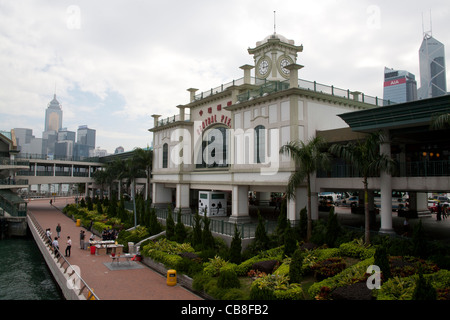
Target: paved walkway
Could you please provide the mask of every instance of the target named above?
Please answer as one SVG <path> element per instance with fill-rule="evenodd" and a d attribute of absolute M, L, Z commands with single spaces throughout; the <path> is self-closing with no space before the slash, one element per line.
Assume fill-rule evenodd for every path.
<path fill-rule="evenodd" d="M 111 270 L 103 263 L 111 263 L 111 258 L 107 255 L 91 255 L 89 250 L 84 250 L 80 249 L 79 240 L 79 234 L 82 229 L 86 231 L 86 241 L 89 237 L 92 234 L 81 227 L 77 227 L 75 222 L 63 214 L 56 208 L 51 206 L 48 199 L 37 200 L 35 199 L 28 202 L 28 210 L 34 215 L 41 226 L 44 230 L 50 227 L 53 239 L 56 235 L 56 227 L 58 223 L 61 225 L 61 232 L 59 241 L 60 251 L 64 254 L 66 247 L 67 235 L 72 239 L 72 245 L 71 256 L 67 258 L 70 263 L 80 268 L 81 276 L 98 297 L 102 300 L 201 300 L 201 298 L 178 284 L 175 286 L 168 286 L 166 283 L 166 277 L 156 272 L 140 262 L 134 262 L 142 267 L 138 269 Z M 61 209 L 68 203 L 73 201 L 69 199 L 62 199 L 58 198 L 52 204 Z M 125 260 L 119 264 L 126 264 Z"/>

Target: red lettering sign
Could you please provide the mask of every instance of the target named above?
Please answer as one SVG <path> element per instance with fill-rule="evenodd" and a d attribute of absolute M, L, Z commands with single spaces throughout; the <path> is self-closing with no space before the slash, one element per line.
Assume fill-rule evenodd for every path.
<path fill-rule="evenodd" d="M 384 83 L 384 87 L 392 86 L 406 83 L 406 78 L 404 77 L 402 78 L 401 78 L 393 80 L 385 81 Z"/>
<path fill-rule="evenodd" d="M 216 123 L 222 123 L 230 128 L 231 128 L 231 121 L 232 119 L 227 116 L 221 114 L 220 121 L 218 121 L 217 116 L 217 114 L 213 114 L 215 115 L 208 116 L 207 118 L 204 118 L 201 124 L 202 125 L 199 125 L 197 129 L 197 133 L 200 135 L 202 131 L 204 131 L 207 127 Z"/>

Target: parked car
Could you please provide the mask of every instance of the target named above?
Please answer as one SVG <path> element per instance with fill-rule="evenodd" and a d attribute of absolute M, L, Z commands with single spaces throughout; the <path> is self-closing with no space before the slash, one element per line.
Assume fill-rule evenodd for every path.
<path fill-rule="evenodd" d="M 353 196 L 343 199 L 337 200 L 335 204 L 337 205 L 335 206 L 344 206 L 357 207 L 359 202 L 359 197 L 357 196 Z"/>
<path fill-rule="evenodd" d="M 450 203 L 448 202 L 440 202 L 436 200 L 428 200 L 428 208 L 432 214 L 437 212 L 437 204 L 440 203 L 442 207 L 442 211 L 447 208 L 450 207 Z"/>

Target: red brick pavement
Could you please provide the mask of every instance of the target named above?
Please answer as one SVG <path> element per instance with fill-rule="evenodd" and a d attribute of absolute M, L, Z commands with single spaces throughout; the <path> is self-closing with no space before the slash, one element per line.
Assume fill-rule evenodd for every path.
<path fill-rule="evenodd" d="M 56 235 L 56 227 L 59 222 L 61 226 L 61 232 L 59 242 L 60 251 L 64 253 L 66 246 L 67 235 L 72 239 L 71 257 L 67 258 L 70 263 L 79 267 L 81 276 L 88 285 L 101 300 L 201 300 L 201 298 L 178 284 L 175 286 L 168 286 L 166 283 L 166 277 L 156 272 L 145 265 L 141 264 L 144 268 L 139 269 L 117 270 L 111 270 L 102 263 L 107 262 L 111 262 L 109 255 L 91 255 L 90 251 L 80 249 L 79 240 L 80 231 L 85 228 L 75 226 L 75 222 L 63 214 L 57 209 L 51 206 L 48 199 L 37 200 L 35 199 L 28 202 L 28 210 L 34 215 L 41 226 L 44 230 L 50 227 L 53 239 Z M 72 201 L 68 199 L 56 199 L 54 205 L 62 208 L 68 203 Z M 91 234 L 86 230 L 86 241 Z"/>

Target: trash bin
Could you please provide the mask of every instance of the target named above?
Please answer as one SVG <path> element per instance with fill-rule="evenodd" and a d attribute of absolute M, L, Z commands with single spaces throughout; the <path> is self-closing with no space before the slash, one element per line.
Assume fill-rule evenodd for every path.
<path fill-rule="evenodd" d="M 96 251 L 96 246 L 95 245 L 91 245 L 90 248 L 91 255 L 95 255 Z"/>
<path fill-rule="evenodd" d="M 76 222 L 76 226 L 79 227 L 81 226 L 81 219 L 77 219 Z"/>
<path fill-rule="evenodd" d="M 133 254 L 135 253 L 135 247 L 134 242 L 128 242 L 128 253 Z"/>
<path fill-rule="evenodd" d="M 177 279 L 176 270 L 171 269 L 167 271 L 167 285 L 170 286 L 175 286 L 177 283 Z"/>

